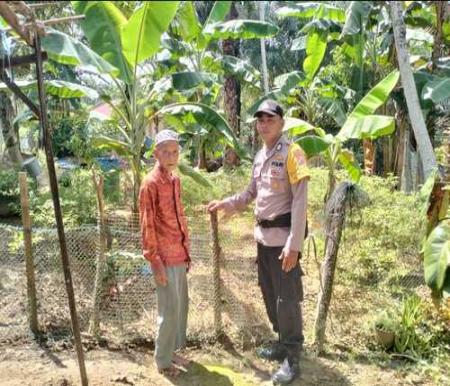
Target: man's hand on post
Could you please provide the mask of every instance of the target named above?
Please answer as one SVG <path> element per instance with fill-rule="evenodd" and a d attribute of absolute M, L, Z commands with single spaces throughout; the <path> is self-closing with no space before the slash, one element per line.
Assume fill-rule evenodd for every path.
<path fill-rule="evenodd" d="M 298 263 L 299 257 L 299 252 L 297 251 L 289 250 L 289 253 L 284 250 L 283 250 L 279 258 L 282 262 L 282 269 L 286 272 L 288 272 L 295 268 Z"/>
<path fill-rule="evenodd" d="M 223 209 L 223 205 L 222 201 L 216 200 L 212 200 L 207 206 L 207 210 L 210 212 L 215 212 L 215 211 Z"/>

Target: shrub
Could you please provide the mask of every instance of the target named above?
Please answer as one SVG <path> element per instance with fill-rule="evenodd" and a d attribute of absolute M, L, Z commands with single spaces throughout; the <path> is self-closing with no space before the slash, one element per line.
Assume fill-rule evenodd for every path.
<path fill-rule="evenodd" d="M 91 170 L 75 169 L 69 175 L 65 175 L 63 183 L 59 184 L 59 190 L 62 210 L 65 224 L 74 226 L 89 223 L 95 223 L 97 210 L 96 197 L 95 190 L 93 186 Z M 41 193 L 35 192 L 30 193 L 30 204 L 33 223 L 39 226 L 55 226 L 55 221 L 53 203 L 50 192 Z"/>
<path fill-rule="evenodd" d="M 82 158 L 88 147 L 87 121 L 83 118 L 73 117 L 67 117 L 55 122 L 52 134 L 52 140 L 53 150 L 56 157 L 75 156 Z"/>

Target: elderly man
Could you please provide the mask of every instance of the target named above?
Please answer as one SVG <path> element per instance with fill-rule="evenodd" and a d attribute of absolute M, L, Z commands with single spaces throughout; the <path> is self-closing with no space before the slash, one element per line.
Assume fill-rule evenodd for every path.
<path fill-rule="evenodd" d="M 265 100 L 255 113 L 257 130 L 265 145 L 257 154 L 254 160 L 251 181 L 245 191 L 220 201 L 212 201 L 208 206 L 209 211 L 224 210 L 228 212 L 244 210 L 246 206 L 256 199 L 255 212 L 257 222 L 254 233 L 257 245 L 258 278 L 269 319 L 279 339 L 270 346 L 257 350 L 258 355 L 266 359 L 283 361 L 281 367 L 274 373 L 272 378 L 275 384 L 288 384 L 299 375 L 299 357 L 304 339 L 302 330 L 301 301 L 303 300 L 302 273 L 299 263 L 306 229 L 307 205 L 307 185 L 309 177 L 305 154 L 297 144 L 291 142 L 281 134 L 284 125 L 283 110 L 279 104 L 272 100 Z"/>

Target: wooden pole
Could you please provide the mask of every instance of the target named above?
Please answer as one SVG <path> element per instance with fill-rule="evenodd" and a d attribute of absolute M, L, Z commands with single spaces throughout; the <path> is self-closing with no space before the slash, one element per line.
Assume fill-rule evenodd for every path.
<path fill-rule="evenodd" d="M 20 195 L 23 229 L 25 252 L 26 271 L 27 279 L 27 287 L 28 309 L 29 322 L 31 331 L 35 334 L 38 332 L 37 307 L 36 293 L 34 269 L 32 250 L 31 218 L 29 208 L 29 200 L 27 182 L 27 172 L 20 172 L 19 175 Z"/>
<path fill-rule="evenodd" d="M 214 312 L 214 329 L 216 338 L 220 338 L 222 334 L 221 302 L 221 295 L 220 272 L 220 261 L 221 249 L 219 240 L 218 223 L 217 211 L 215 211 L 210 213 L 211 227 L 211 235 L 213 247 L 213 282 Z"/>
<path fill-rule="evenodd" d="M 31 55 L 16 56 L 12 57 L 8 60 L 0 59 L 0 69 L 2 70 L 28 64 L 34 64 L 36 60 L 36 58 L 35 54 L 29 54 Z M 48 59 L 48 55 L 45 51 L 42 53 L 42 57 L 44 61 Z"/>
<path fill-rule="evenodd" d="M 40 118 L 40 111 L 39 109 L 23 92 L 12 80 L 10 80 L 8 76 L 4 70 L 0 68 L 0 80 L 2 80 L 10 90 L 26 104 L 35 115 L 38 118 Z"/>
<path fill-rule="evenodd" d="M 104 199 L 103 195 L 104 183 L 104 179 L 102 175 L 96 176 L 95 170 L 93 169 L 93 175 L 92 175 L 94 186 L 96 190 L 99 221 L 98 219 L 99 233 L 99 252 L 97 260 L 96 272 L 94 290 L 93 299 L 94 297 L 92 315 L 90 322 L 89 331 L 92 335 L 97 335 L 99 327 L 99 316 L 100 302 L 102 290 L 102 276 L 106 261 L 105 253 L 107 245 L 106 240 L 106 215 L 104 207 Z"/>
<path fill-rule="evenodd" d="M 43 134 L 49 179 L 53 202 L 60 247 L 62 264 L 68 298 L 73 332 L 75 341 L 82 386 L 88 386 L 88 381 L 85 366 L 84 357 L 79 326 L 74 293 L 71 273 L 69 259 L 66 242 L 57 181 L 48 119 L 45 89 L 43 79 L 43 63 L 41 53 L 40 35 L 35 34 L 35 44 L 37 80 L 41 117 L 40 121 Z"/>
<path fill-rule="evenodd" d="M 0 1 L 0 14 L 3 18 L 22 39 L 24 39 L 27 44 L 32 47 L 33 43 L 32 35 L 29 29 L 24 27 L 20 22 L 16 15 L 10 8 L 8 2 L 4 1 Z"/>
<path fill-rule="evenodd" d="M 85 15 L 72 15 L 74 16 L 70 16 L 64 17 L 51 19 L 47 20 L 39 21 L 41 24 L 45 26 L 58 24 L 62 23 L 73 22 L 71 21 L 81 20 L 85 18 Z M 33 23 L 27 23 L 22 26 L 28 28 L 33 26 Z M 8 27 L 3 30 L 8 31 L 15 29 L 12 27 Z"/>

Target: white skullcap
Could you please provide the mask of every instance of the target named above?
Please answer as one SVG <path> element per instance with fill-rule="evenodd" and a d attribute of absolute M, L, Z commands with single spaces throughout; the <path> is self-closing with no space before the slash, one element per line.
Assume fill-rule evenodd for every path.
<path fill-rule="evenodd" d="M 174 141 L 179 142 L 178 134 L 174 131 L 172 130 L 166 129 L 157 133 L 155 137 L 155 146 L 157 146 L 162 143 L 168 141 Z"/>

